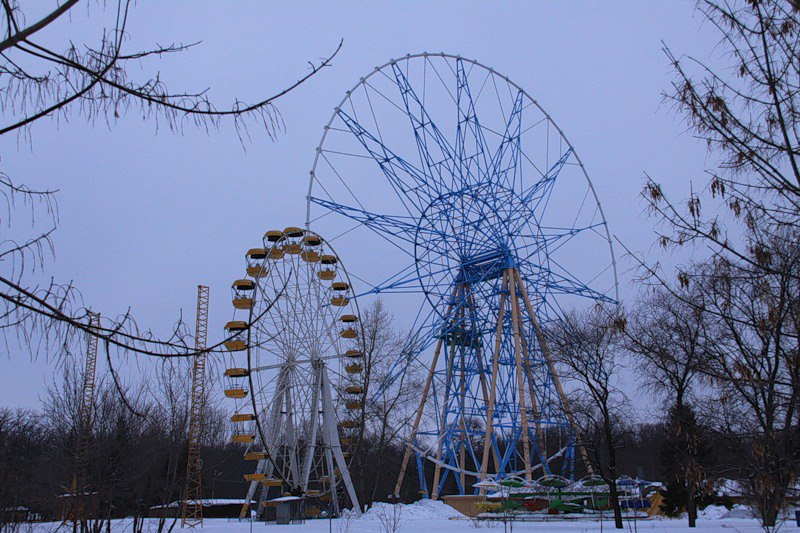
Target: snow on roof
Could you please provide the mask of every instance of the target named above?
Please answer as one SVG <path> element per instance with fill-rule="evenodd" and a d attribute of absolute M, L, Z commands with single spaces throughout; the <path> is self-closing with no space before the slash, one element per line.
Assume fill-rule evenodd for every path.
<path fill-rule="evenodd" d="M 268 503 L 277 502 L 281 502 L 292 501 L 301 500 L 302 498 L 298 496 L 282 496 L 284 497 L 280 497 L 269 500 L 267 500 Z"/>
<path fill-rule="evenodd" d="M 205 499 L 201 500 L 201 505 L 204 507 L 208 507 L 226 505 L 241 505 L 245 504 L 247 500 L 243 499 L 223 499 L 218 498 L 214 499 Z M 174 501 L 167 504 L 152 506 L 149 509 L 170 508 L 180 507 L 184 501 L 180 500 L 181 501 Z"/>

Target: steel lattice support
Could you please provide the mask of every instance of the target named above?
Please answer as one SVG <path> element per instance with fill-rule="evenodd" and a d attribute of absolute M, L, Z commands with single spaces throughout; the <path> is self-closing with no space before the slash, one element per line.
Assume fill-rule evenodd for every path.
<path fill-rule="evenodd" d="M 98 337 L 91 333 L 87 333 L 87 346 L 81 396 L 81 403 L 79 412 L 77 430 L 77 443 L 75 457 L 75 471 L 71 488 L 71 494 L 65 515 L 65 521 L 71 518 L 76 522 L 81 522 L 89 518 L 89 509 L 91 502 L 86 499 L 88 488 L 87 471 L 89 459 L 89 450 L 94 402 L 94 396 L 98 347 Z M 89 329 L 98 329 L 100 322 L 100 314 L 89 312 Z"/>
<path fill-rule="evenodd" d="M 196 353 L 193 364 L 191 379 L 191 403 L 189 417 L 188 453 L 186 476 L 182 509 L 182 527 L 188 527 L 193 528 L 203 523 L 202 504 L 202 464 L 200 456 L 203 432 L 203 413 L 205 405 L 205 383 L 206 347 L 209 303 L 209 286 L 198 285 L 198 289 L 195 340 Z"/>

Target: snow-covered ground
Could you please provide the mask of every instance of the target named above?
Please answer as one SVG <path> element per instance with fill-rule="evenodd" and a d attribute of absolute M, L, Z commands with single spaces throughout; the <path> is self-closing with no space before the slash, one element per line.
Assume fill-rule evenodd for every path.
<path fill-rule="evenodd" d="M 207 519 L 199 531 L 242 533 L 261 530 L 265 533 L 380 533 L 386 531 L 394 531 L 398 533 L 448 533 L 478 531 L 494 532 L 512 531 L 509 524 L 504 527 L 504 523 L 470 520 L 443 503 L 424 500 L 412 504 L 396 507 L 386 504 L 377 504 L 360 518 L 349 516 L 333 520 L 308 520 L 303 524 L 279 526 L 272 524 L 241 522 L 222 519 Z M 699 512 L 697 529 L 689 529 L 685 519 L 651 518 L 625 521 L 625 532 L 694 532 L 756 532 L 762 529 L 745 506 L 736 506 L 730 511 L 722 507 L 711 506 Z M 532 522 L 514 522 L 513 531 L 518 533 L 541 531 L 588 533 L 613 531 L 613 522 L 608 515 L 601 522 L 599 518 L 561 519 Z M 58 524 L 38 524 L 31 527 L 21 527 L 19 532 L 44 533 L 58 530 Z M 118 532 L 131 531 L 131 520 L 114 521 L 113 530 Z M 781 531 L 797 530 L 792 514 L 792 520 L 786 520 Z M 145 531 L 152 532 L 158 531 L 156 520 L 145 526 Z M 179 531 L 178 523 L 172 533 Z M 61 528 L 65 533 L 72 528 Z M 396 524 L 398 528 L 392 529 L 392 524 Z"/>

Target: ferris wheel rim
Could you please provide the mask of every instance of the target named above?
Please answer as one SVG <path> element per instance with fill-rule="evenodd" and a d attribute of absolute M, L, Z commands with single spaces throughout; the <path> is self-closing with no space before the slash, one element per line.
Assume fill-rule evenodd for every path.
<path fill-rule="evenodd" d="M 254 248 L 245 253 L 247 277 L 233 282 L 234 316 L 246 309 L 247 322 L 233 320 L 224 327 L 246 332 L 229 349 L 235 367 L 233 352 L 245 349 L 247 367 L 225 375 L 234 379 L 246 376 L 247 388 L 242 395 L 229 398 L 247 398 L 241 405 L 238 401 L 231 422 L 252 422 L 250 440 L 233 442 L 249 442 L 248 451 L 259 448 L 273 464 L 272 475 L 286 486 L 323 494 L 331 493 L 339 481 L 333 481 L 334 474 L 313 449 L 324 450 L 328 447 L 316 441 L 331 438 L 350 448 L 344 454 L 344 462 L 336 461 L 345 471 L 353 460 L 365 418 L 365 393 L 356 395 L 350 388 L 365 390 L 363 374 L 345 371 L 348 359 L 360 353 L 364 330 L 357 301 L 353 297 L 350 276 L 334 246 L 315 231 L 289 227 L 282 232 L 275 230 L 263 234 L 263 248 Z M 303 300 L 300 318 L 322 324 L 317 333 L 327 338 L 316 345 L 287 347 L 301 357 L 284 358 L 278 353 L 283 347 L 264 348 L 283 330 L 274 326 L 286 318 L 264 325 L 265 320 L 276 312 L 292 315 L 299 297 Z M 293 406 L 285 428 L 267 418 L 279 398 Z M 276 370 L 268 376 L 254 365 L 259 356 L 272 359 L 278 363 L 262 370 Z M 318 420 L 311 424 L 312 432 L 308 435 L 308 421 L 320 416 L 325 409 L 325 396 L 331 408 L 329 422 Z M 335 437 L 324 437 L 321 432 L 323 423 L 336 424 Z M 249 308 L 236 305 L 243 299 L 242 291 L 246 292 Z M 320 482 L 323 490 L 310 491 L 307 485 Z M 307 338 L 314 327 L 292 334 Z M 284 294 L 293 281 L 297 292 L 291 295 Z M 291 466 L 284 464 L 293 453 L 298 453 Z M 360 423 L 354 427 L 341 425 L 348 420 Z M 232 383 L 232 390 L 243 389 L 240 383 Z M 323 270 L 330 271 L 330 278 L 319 275 Z M 327 489 L 320 476 L 328 476 Z M 266 335 L 266 342 L 259 341 L 257 335 Z M 277 455 L 273 456 L 269 448 L 276 446 Z M 281 449 L 288 446 L 290 451 L 288 457 Z M 274 309 L 281 302 L 287 309 Z M 348 330 L 356 330 L 354 335 L 344 335 Z M 323 391 L 309 392 L 316 387 L 322 387 Z M 234 435 L 243 434 L 234 428 Z M 272 255 L 279 248 L 280 254 Z"/>
<path fill-rule="evenodd" d="M 251 389 L 250 397 L 255 417 L 256 425 L 262 444 L 266 442 L 266 437 L 263 430 L 260 419 L 263 415 L 256 401 L 256 395 L 253 380 L 253 371 L 260 372 L 258 367 L 252 368 L 252 351 L 254 347 L 249 341 L 252 330 L 248 328 L 247 358 L 248 378 Z M 346 356 L 341 353 L 329 356 L 311 358 L 307 361 L 296 361 L 289 363 L 285 361 L 271 365 L 277 368 L 296 367 L 306 365 L 309 369 L 316 363 L 326 366 L 328 360 L 344 361 Z M 318 237 L 333 254 L 337 259 L 337 270 L 341 269 L 348 284 L 352 287 L 349 273 L 342 263 L 340 257 L 331 243 L 316 232 L 307 227 L 303 230 L 305 236 L 310 233 Z M 266 251 L 268 258 L 271 250 L 276 249 L 286 241 L 285 235 L 276 240 Z M 348 305 L 353 305 L 356 316 L 360 317 L 360 311 L 357 298 L 352 298 Z M 363 321 L 359 319 L 356 324 L 363 340 Z M 252 322 L 255 309 L 251 308 L 249 312 L 250 321 Z M 267 267 L 267 258 L 262 262 L 262 271 Z M 256 284 L 260 283 L 261 278 L 260 276 L 256 278 Z M 285 294 L 280 297 L 285 299 Z"/>
<path fill-rule="evenodd" d="M 306 202 L 306 220 L 305 227 L 310 229 L 312 222 L 311 214 L 312 204 L 312 193 L 316 177 L 316 173 L 323 147 L 332 125 L 344 104 L 348 101 L 358 88 L 364 85 L 373 76 L 385 69 L 402 61 L 408 61 L 412 59 L 436 57 L 453 60 L 464 61 L 485 70 L 491 75 L 495 75 L 516 89 L 543 114 L 548 123 L 552 125 L 571 151 L 589 188 L 602 220 L 606 241 L 608 246 L 613 277 L 613 288 L 614 300 L 619 306 L 619 284 L 616 257 L 612 237 L 608 225 L 608 221 L 593 183 L 580 156 L 567 136 L 552 116 L 527 91 L 504 74 L 474 59 L 446 52 L 429 52 L 425 51 L 393 58 L 374 68 L 346 91 L 344 96 L 335 107 L 329 119 L 323 128 L 323 132 L 320 140 L 316 147 L 311 170 L 309 172 Z"/>

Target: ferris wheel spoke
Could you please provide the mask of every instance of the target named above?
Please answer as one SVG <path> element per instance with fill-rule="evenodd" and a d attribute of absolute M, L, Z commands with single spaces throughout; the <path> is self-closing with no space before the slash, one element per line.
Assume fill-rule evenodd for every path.
<path fill-rule="evenodd" d="M 310 197 L 309 201 L 333 212 L 338 213 L 355 221 L 379 233 L 382 233 L 406 242 L 410 244 L 414 243 L 414 235 L 417 231 L 416 220 L 410 217 L 404 216 L 383 215 L 377 214 L 361 209 L 314 197 Z"/>
<path fill-rule="evenodd" d="M 434 188 L 439 194 L 451 188 L 446 176 L 450 177 L 450 183 L 456 174 L 455 161 L 455 151 L 446 138 L 437 127 L 429 115 L 423 102 L 417 95 L 408 79 L 395 62 L 392 67 L 397 87 L 401 95 L 407 116 L 411 122 L 418 151 L 421 162 L 428 168 L 428 174 L 432 180 L 438 175 L 438 182 Z M 431 148 L 435 145 L 438 149 L 438 154 L 431 153 Z"/>
<path fill-rule="evenodd" d="M 588 226 L 577 228 L 567 228 L 541 227 L 542 230 L 558 230 L 557 233 L 548 233 L 544 231 L 541 234 L 535 235 L 518 234 L 522 238 L 529 238 L 531 242 L 516 246 L 517 251 L 523 251 L 527 254 L 522 256 L 524 263 L 541 252 L 545 252 L 551 255 L 558 251 L 559 249 L 582 233 L 588 231 L 596 232 L 597 227 L 604 227 L 606 223 L 597 223 Z"/>
<path fill-rule="evenodd" d="M 543 198 L 551 192 L 553 184 L 557 179 L 561 171 L 574 151 L 570 147 L 549 170 L 545 174 L 542 178 L 526 190 L 522 192 L 521 197 L 522 204 L 528 204 L 535 201 L 537 205 L 541 202 Z"/>
<path fill-rule="evenodd" d="M 491 175 L 486 176 L 487 180 L 502 185 L 507 189 L 512 191 L 516 190 L 520 164 L 521 145 L 520 147 L 522 122 L 523 94 L 519 90 L 504 129 L 501 135 L 501 141 L 491 161 Z"/>
<path fill-rule="evenodd" d="M 455 74 L 456 78 L 456 106 L 458 115 L 455 139 L 454 156 L 454 161 L 461 179 L 462 187 L 470 186 L 487 178 L 486 172 L 490 165 L 486 155 L 488 150 L 486 140 L 483 135 L 483 130 L 477 116 L 468 80 L 468 75 L 464 68 L 463 62 L 460 58 L 456 60 Z M 467 140 L 473 141 L 474 146 L 467 147 Z M 474 150 L 474 154 L 470 149 Z"/>
<path fill-rule="evenodd" d="M 409 292 L 409 287 L 414 287 L 414 292 L 422 292 L 423 289 L 419 288 L 420 281 L 431 278 L 439 278 L 452 273 L 451 267 L 444 267 L 438 270 L 425 273 L 421 275 L 411 265 L 399 273 L 376 285 L 371 289 L 356 295 L 355 299 L 370 294 L 376 294 L 394 292 Z M 445 282 L 435 285 L 450 287 L 450 282 Z"/>
<path fill-rule="evenodd" d="M 431 197 L 429 180 L 425 173 L 395 153 L 385 145 L 352 117 L 342 110 L 339 110 L 338 115 L 374 161 L 379 165 L 390 185 L 410 215 L 416 212 L 423 212 L 426 203 L 423 199 Z M 411 179 L 412 183 L 404 182 L 403 175 Z M 409 209 L 409 202 L 414 209 Z"/>
<path fill-rule="evenodd" d="M 617 300 L 590 287 L 570 276 L 557 273 L 551 269 L 548 276 L 548 280 L 545 286 L 545 290 L 552 294 L 567 294 L 580 296 L 592 300 L 611 304 L 615 304 Z M 526 276 L 522 276 L 524 280 Z"/>

